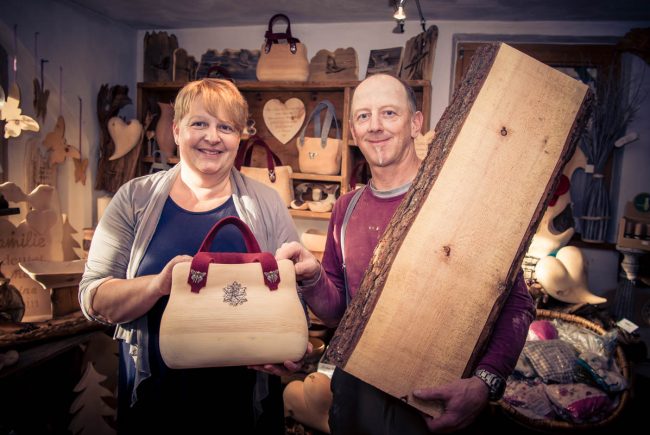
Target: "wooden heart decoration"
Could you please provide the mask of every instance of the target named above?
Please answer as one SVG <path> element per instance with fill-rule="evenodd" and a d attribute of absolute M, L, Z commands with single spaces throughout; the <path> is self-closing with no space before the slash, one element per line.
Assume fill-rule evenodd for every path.
<path fill-rule="evenodd" d="M 288 143 L 298 132 L 302 126 L 305 116 L 305 105 L 299 98 L 290 98 L 284 103 L 277 99 L 268 100 L 263 107 L 263 119 L 270 133 L 283 144 Z"/>
<path fill-rule="evenodd" d="M 115 160 L 125 155 L 135 147 L 142 140 L 143 130 L 142 124 L 136 119 L 131 119 L 128 124 L 121 117 L 111 117 L 108 122 L 108 130 L 115 147 L 115 151 L 109 160 Z"/>

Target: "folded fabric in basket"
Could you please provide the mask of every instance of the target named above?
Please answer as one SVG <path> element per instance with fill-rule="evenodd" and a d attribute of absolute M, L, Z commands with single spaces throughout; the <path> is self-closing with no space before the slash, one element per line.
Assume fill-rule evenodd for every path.
<path fill-rule="evenodd" d="M 535 370 L 538 376 L 546 383 L 552 382 L 559 383 L 572 383 L 577 357 L 575 350 L 571 345 L 561 340 L 557 339 L 556 340 L 534 341 L 528 341 L 523 349 L 523 353 Z"/>

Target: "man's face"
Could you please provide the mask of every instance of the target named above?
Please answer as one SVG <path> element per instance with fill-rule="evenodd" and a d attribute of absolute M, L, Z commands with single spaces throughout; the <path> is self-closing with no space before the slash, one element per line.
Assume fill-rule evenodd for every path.
<path fill-rule="evenodd" d="M 407 93 L 401 83 L 393 77 L 381 75 L 371 77 L 360 84 L 355 91 L 352 102 L 351 115 L 351 131 L 354 138 L 371 167 L 387 167 L 403 161 L 413 150 L 413 140 L 419 132 L 422 124 L 422 117 L 421 113 L 412 114 L 409 109 Z"/>

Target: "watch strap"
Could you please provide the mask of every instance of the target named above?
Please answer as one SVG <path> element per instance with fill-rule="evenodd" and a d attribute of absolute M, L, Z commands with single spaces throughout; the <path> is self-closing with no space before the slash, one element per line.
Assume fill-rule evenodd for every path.
<path fill-rule="evenodd" d="M 484 369 L 478 369 L 474 372 L 474 376 L 479 378 L 487 385 L 489 390 L 488 397 L 489 401 L 498 401 L 503 395 L 505 391 L 506 383 L 505 379 L 500 376 L 490 372 Z"/>

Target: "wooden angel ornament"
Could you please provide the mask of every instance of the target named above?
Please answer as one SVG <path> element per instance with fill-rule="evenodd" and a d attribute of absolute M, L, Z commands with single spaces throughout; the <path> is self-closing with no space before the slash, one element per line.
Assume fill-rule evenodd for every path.
<path fill-rule="evenodd" d="M 18 137 L 23 130 L 38 132 L 40 128 L 37 122 L 32 118 L 22 114 L 20 107 L 20 90 L 15 82 L 10 88 L 8 96 L 5 101 L 4 91 L 0 86 L 0 120 L 6 120 L 4 137 L 7 139 L 11 137 Z"/>

